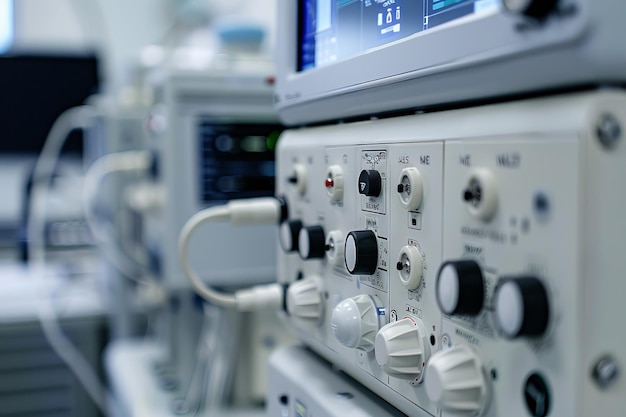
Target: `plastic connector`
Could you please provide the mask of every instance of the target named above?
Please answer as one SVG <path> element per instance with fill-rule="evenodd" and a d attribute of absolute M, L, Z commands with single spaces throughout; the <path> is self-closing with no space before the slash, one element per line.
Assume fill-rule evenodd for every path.
<path fill-rule="evenodd" d="M 273 310 L 277 311 L 282 309 L 284 304 L 284 287 L 280 284 L 267 284 L 269 285 L 257 286 L 243 290 L 237 291 L 235 295 L 237 310 L 243 312 L 250 312 L 264 310 Z"/>
<path fill-rule="evenodd" d="M 233 200 L 227 204 L 227 209 L 229 213 L 229 219 L 231 224 L 236 225 L 272 224 L 276 223 L 280 220 L 282 211 L 281 204 L 278 199 L 271 197 L 261 198 L 241 200 Z"/>

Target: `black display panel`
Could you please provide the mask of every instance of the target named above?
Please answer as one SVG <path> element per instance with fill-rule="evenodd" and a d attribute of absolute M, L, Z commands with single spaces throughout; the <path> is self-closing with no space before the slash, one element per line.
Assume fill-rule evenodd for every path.
<path fill-rule="evenodd" d="M 302 71 L 331 64 L 429 29 L 470 14 L 498 8 L 501 0 L 299 0 L 299 10 L 298 70 Z"/>
<path fill-rule="evenodd" d="M 282 129 L 281 125 L 267 124 L 226 124 L 216 123 L 210 119 L 200 120 L 198 125 L 200 165 L 200 202 L 206 204 L 235 199 L 268 196 L 274 195 L 275 179 L 275 147 Z"/>
<path fill-rule="evenodd" d="M 98 93 L 100 82 L 98 58 L 94 55 L 8 55 L 0 58 L 0 152 L 19 153 L 39 153 L 44 143 L 51 126 L 61 113 L 69 108 L 83 104 L 89 96 Z M 77 152 L 82 152 L 82 134 L 75 132 L 67 139 L 66 150 Z"/>

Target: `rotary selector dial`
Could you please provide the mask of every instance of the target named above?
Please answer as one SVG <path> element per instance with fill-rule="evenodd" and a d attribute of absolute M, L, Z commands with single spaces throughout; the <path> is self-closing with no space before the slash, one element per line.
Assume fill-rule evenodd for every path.
<path fill-rule="evenodd" d="M 292 183 L 300 195 L 305 195 L 307 188 L 307 181 L 306 168 L 302 163 L 297 163 L 293 165 L 293 170 L 291 174 L 287 179 L 287 180 L 291 185 Z"/>
<path fill-rule="evenodd" d="M 325 245 L 326 253 L 326 257 L 330 264 L 337 266 L 340 266 L 344 265 L 344 249 L 345 235 L 341 231 L 337 230 L 333 230 L 328 233 L 326 239 Z"/>
<path fill-rule="evenodd" d="M 370 296 L 362 294 L 342 301 L 337 305 L 333 311 L 331 319 L 331 329 L 338 341 L 346 347 L 362 349 L 366 351 L 370 351 L 374 348 L 376 335 L 380 327 L 377 307 Z"/>
<path fill-rule="evenodd" d="M 550 315 L 550 310 L 547 291 L 544 285 L 537 277 L 518 277 L 516 278 L 505 278 L 500 281 L 495 290 L 494 299 L 496 325 L 503 336 L 509 339 L 520 337 L 538 337 L 544 334 L 548 326 Z"/>
<path fill-rule="evenodd" d="M 378 363 L 387 374 L 393 377 L 412 381 L 416 381 L 421 378 L 427 357 L 425 338 L 425 334 L 421 327 L 416 320 L 409 318 L 404 319 L 390 323 L 381 328 L 376 336 L 375 343 L 375 356 Z"/>
<path fill-rule="evenodd" d="M 426 393 L 429 399 L 445 411 L 461 415 L 472 415 L 479 412 L 484 408 L 487 401 L 489 392 L 487 379 L 484 374 L 481 360 L 468 345 L 460 345 L 447 350 L 441 351 L 432 356 L 427 365 L 424 377 Z"/>
<path fill-rule="evenodd" d="M 325 236 L 323 226 L 315 225 L 317 226 L 310 226 L 302 228 L 299 233 L 298 242 L 298 249 L 300 256 L 303 260 L 324 258 L 325 254 Z"/>
<path fill-rule="evenodd" d="M 436 285 L 437 301 L 442 312 L 448 315 L 475 315 L 479 314 L 483 306 L 484 300 L 484 290 L 485 286 L 483 276 L 479 266 L 474 260 L 458 260 L 445 262 L 439 270 Z"/>
<path fill-rule="evenodd" d="M 504 0 L 504 5 L 509 11 L 538 19 L 545 17 L 556 8 L 559 0 Z"/>
<path fill-rule="evenodd" d="M 328 168 L 324 185 L 328 195 L 334 201 L 341 201 L 343 197 L 344 184 L 343 171 L 340 165 L 333 165 Z"/>
<path fill-rule="evenodd" d="M 376 272 L 378 263 L 378 241 L 374 232 L 370 230 L 362 230 L 360 231 L 353 231 L 348 234 L 345 241 L 344 250 L 344 258 L 346 267 L 349 273 L 355 275 L 362 274 L 367 275 L 371 275 Z"/>
<path fill-rule="evenodd" d="M 416 210 L 421 206 L 423 195 L 423 183 L 421 175 L 418 169 L 413 167 L 404 168 L 401 172 L 397 189 L 400 201 L 405 208 L 410 211 Z"/>
<path fill-rule="evenodd" d="M 297 281 L 291 284 L 287 291 L 286 307 L 290 316 L 304 321 L 315 322 L 319 322 L 323 313 L 323 302 L 321 280 L 316 276 L 312 276 Z"/>
<path fill-rule="evenodd" d="M 299 233 L 303 226 L 302 222 L 299 220 L 288 220 L 281 223 L 279 230 L 279 241 L 282 248 L 285 252 L 293 252 L 298 250 L 299 244 Z"/>
<path fill-rule="evenodd" d="M 382 189 L 382 179 L 381 175 L 378 171 L 374 170 L 362 170 L 359 176 L 358 183 L 358 189 L 360 194 L 371 197 L 377 197 L 381 195 Z"/>
<path fill-rule="evenodd" d="M 396 267 L 401 282 L 408 290 L 413 291 L 417 289 L 423 280 L 423 266 L 424 262 L 423 255 L 417 247 L 412 245 L 407 245 L 402 248 L 397 262 Z"/>
<path fill-rule="evenodd" d="M 490 221 L 496 213 L 498 205 L 498 198 L 497 183 L 493 172 L 487 168 L 478 167 L 472 170 L 470 174 L 462 196 L 471 215 L 485 222 Z"/>

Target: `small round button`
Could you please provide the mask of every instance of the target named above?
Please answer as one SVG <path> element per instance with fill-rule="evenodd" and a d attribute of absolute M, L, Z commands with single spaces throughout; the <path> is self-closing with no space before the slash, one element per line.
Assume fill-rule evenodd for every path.
<path fill-rule="evenodd" d="M 325 181 L 324 182 L 325 188 L 328 195 L 332 201 L 341 201 L 343 197 L 343 190 L 344 186 L 343 173 L 341 166 L 337 165 L 333 165 L 328 168 Z"/>
<path fill-rule="evenodd" d="M 504 337 L 510 339 L 526 336 L 531 337 L 539 337 L 546 331 L 550 317 L 547 291 L 541 281 L 534 277 L 519 277 L 517 278 L 505 278 L 500 281 L 495 290 L 494 299 L 496 325 Z"/>
<path fill-rule="evenodd" d="M 382 180 L 381 176 L 379 172 L 375 170 L 362 170 L 359 176 L 358 183 L 358 189 L 360 194 L 367 196 L 376 197 L 380 195 L 382 191 Z"/>
<path fill-rule="evenodd" d="M 285 252 L 293 252 L 298 250 L 299 234 L 303 226 L 302 222 L 299 220 L 288 220 L 281 223 L 279 233 L 279 241 L 282 248 Z"/>
<path fill-rule="evenodd" d="M 370 230 L 363 230 L 361 231 L 352 231 L 347 235 L 344 247 L 344 258 L 346 267 L 349 273 L 356 275 L 360 274 L 371 275 L 376 272 L 378 263 L 378 242 L 375 233 Z"/>
<path fill-rule="evenodd" d="M 436 285 L 437 301 L 442 312 L 449 315 L 477 315 L 481 311 L 484 300 L 484 282 L 482 273 L 478 264 L 472 260 L 458 260 L 445 262 L 439 270 Z"/>
<path fill-rule="evenodd" d="M 302 228 L 299 233 L 298 244 L 298 249 L 300 256 L 303 260 L 324 258 L 325 254 L 325 236 L 323 226 L 315 225 L 317 226 L 310 226 Z"/>

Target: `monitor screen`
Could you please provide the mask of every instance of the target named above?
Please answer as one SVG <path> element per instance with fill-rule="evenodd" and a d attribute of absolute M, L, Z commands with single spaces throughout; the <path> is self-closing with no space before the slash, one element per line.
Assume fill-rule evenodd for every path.
<path fill-rule="evenodd" d="M 83 104 L 90 95 L 97 93 L 100 81 L 97 56 L 92 55 L 9 55 L 0 57 L 0 153 L 37 153 L 41 150 L 51 126 L 61 113 L 69 108 Z M 76 132 L 69 137 L 65 150 L 82 152 L 82 142 L 80 133 Z"/>
<path fill-rule="evenodd" d="M 497 9 L 500 5 L 500 0 L 299 0 L 299 11 L 298 71 L 302 71 L 323 66 L 340 61 L 394 41 L 413 35 L 467 15 Z"/>

